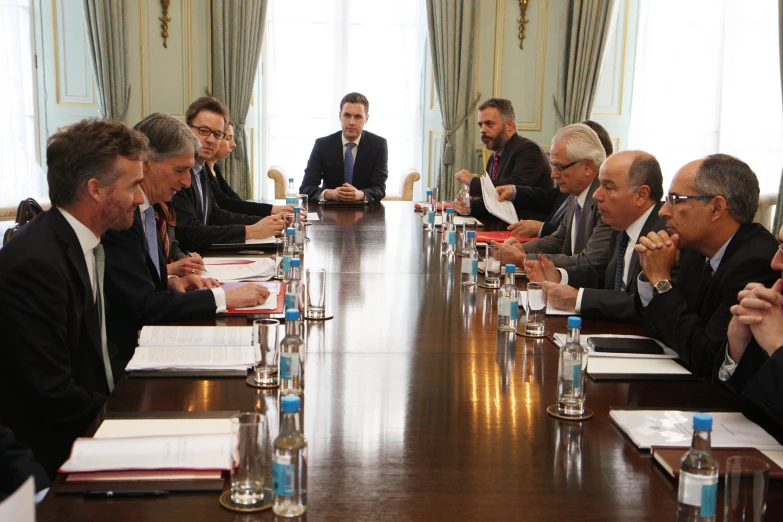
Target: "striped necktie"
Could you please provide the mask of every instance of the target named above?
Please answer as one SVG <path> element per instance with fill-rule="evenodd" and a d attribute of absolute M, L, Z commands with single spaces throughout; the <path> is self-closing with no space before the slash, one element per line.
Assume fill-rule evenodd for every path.
<path fill-rule="evenodd" d="M 114 380 L 108 352 L 107 341 L 104 292 L 104 282 L 105 256 L 103 246 L 99 243 L 94 249 L 94 273 L 96 285 L 96 306 L 98 313 L 100 332 L 103 363 L 109 391 L 111 393 L 114 388 Z"/>
<path fill-rule="evenodd" d="M 625 257 L 630 237 L 624 230 L 620 235 L 618 243 L 617 257 L 617 261 L 614 284 L 614 291 L 620 291 L 624 289 L 623 273 L 625 266 Z"/>

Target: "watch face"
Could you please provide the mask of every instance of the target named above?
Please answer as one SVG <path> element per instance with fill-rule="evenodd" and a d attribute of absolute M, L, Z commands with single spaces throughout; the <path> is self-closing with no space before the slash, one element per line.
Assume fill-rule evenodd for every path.
<path fill-rule="evenodd" d="M 672 287 L 670 281 L 666 280 L 661 280 L 656 283 L 656 284 L 654 288 L 655 290 L 658 294 L 668 292 Z"/>

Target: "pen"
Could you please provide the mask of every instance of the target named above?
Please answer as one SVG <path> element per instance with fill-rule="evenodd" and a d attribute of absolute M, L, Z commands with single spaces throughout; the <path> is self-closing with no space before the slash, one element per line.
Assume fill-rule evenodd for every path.
<path fill-rule="evenodd" d="M 113 498 L 146 497 L 157 497 L 166 496 L 170 493 L 165 490 L 88 490 L 83 493 L 85 498 L 104 498 L 109 499 Z"/>
<path fill-rule="evenodd" d="M 548 281 L 548 277 L 544 269 L 542 261 L 542 254 L 540 251 L 537 255 L 538 265 L 539 263 L 539 268 L 541 271 L 544 277 L 545 281 Z"/>

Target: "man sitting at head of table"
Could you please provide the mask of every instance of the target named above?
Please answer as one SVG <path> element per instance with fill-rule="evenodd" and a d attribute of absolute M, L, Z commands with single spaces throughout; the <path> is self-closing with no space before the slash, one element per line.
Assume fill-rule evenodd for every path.
<path fill-rule="evenodd" d="M 377 202 L 385 198 L 385 185 L 388 175 L 388 148 L 386 139 L 362 129 L 369 118 L 369 101 L 364 95 L 354 92 L 344 96 L 340 103 L 340 110 L 338 117 L 341 123 L 342 130 L 330 135 L 316 140 L 305 170 L 305 174 L 299 192 L 308 195 L 310 201 L 321 201 L 326 200 L 350 202 L 355 201 Z"/>
<path fill-rule="evenodd" d="M 717 379 L 734 393 L 749 401 L 783 427 L 783 348 L 783 295 L 783 279 L 777 279 L 770 289 L 759 283 L 749 283 L 738 295 L 739 303 L 731 307 L 732 317 L 727 330 L 728 341 L 724 357 L 717 357 L 716 371 Z M 771 260 L 771 268 L 777 272 L 783 272 L 783 246 L 780 246 Z M 783 227 L 778 231 L 778 243 L 783 245 Z"/>
<path fill-rule="evenodd" d="M 513 263 L 521 267 L 528 252 L 548 254 L 549 259 L 559 268 L 569 268 L 587 264 L 606 266 L 610 253 L 607 247 L 612 233 L 612 228 L 603 222 L 598 212 L 596 203 L 592 196 L 599 185 L 598 172 L 606 158 L 604 149 L 596 133 L 586 125 L 579 123 L 561 128 L 553 138 L 550 153 L 552 177 L 558 183 L 560 191 L 569 194 L 568 206 L 556 231 L 548 236 L 523 244 L 511 237 L 503 243 L 503 263 Z"/>
<path fill-rule="evenodd" d="M 777 239 L 761 225 L 752 222 L 758 206 L 759 188 L 757 177 L 747 164 L 732 156 L 716 154 L 687 164 L 679 170 L 672 181 L 666 201 L 659 213 L 666 221 L 666 230 L 648 233 L 635 247 L 643 270 L 638 282 L 638 306 L 645 323 L 659 339 L 672 348 L 693 371 L 702 374 L 711 374 L 717 357 L 724 353 L 731 313 L 730 308 L 737 303 L 739 293 L 748 283 L 757 282 L 767 286 L 772 285 L 778 277 L 768 264 L 778 246 Z M 673 278 L 673 267 L 679 262 L 678 274 Z"/>
<path fill-rule="evenodd" d="M 627 322 L 641 322 L 641 318 L 635 308 L 634 299 L 637 285 L 636 281 L 641 269 L 634 246 L 639 237 L 664 228 L 665 221 L 658 216 L 663 194 L 663 179 L 659 163 L 654 156 L 642 151 L 623 151 L 610 156 L 601 166 L 599 174 L 600 185 L 593 195 L 603 222 L 612 227 L 613 231 L 607 247 L 611 258 L 606 265 L 598 266 L 587 264 L 566 269 L 555 268 L 551 261 L 544 258 L 540 265 L 531 259 L 526 260 L 525 268 L 528 279 L 535 282 L 544 282 L 547 288 L 549 303 L 558 308 L 575 311 L 584 317 Z M 540 271 L 541 266 L 546 271 L 546 278 Z"/>
<path fill-rule="evenodd" d="M 105 282 L 109 340 L 118 347 L 120 360 L 127 361 L 132 357 L 137 343 L 138 330 L 145 325 L 214 317 L 216 313 L 231 308 L 261 305 L 270 294 L 266 288 L 251 283 L 225 292 L 216 280 L 189 274 L 182 277 L 168 276 L 166 268 L 165 245 L 160 221 L 156 219 L 155 206 L 168 200 L 178 191 L 191 186 L 190 170 L 194 162 L 194 154 L 200 146 L 199 141 L 184 123 L 169 115 L 153 113 L 133 127 L 149 139 L 149 154 L 143 165 L 144 179 L 140 185 L 144 199 L 133 215 L 133 223 L 130 229 L 105 232 L 102 238 L 107 260 Z"/>
<path fill-rule="evenodd" d="M 201 143 L 191 174 L 191 182 L 190 186 L 178 191 L 172 200 L 177 216 L 176 235 L 181 247 L 186 250 L 204 250 L 217 243 L 240 243 L 248 240 L 269 238 L 280 233 L 283 228 L 282 215 L 274 214 L 263 218 L 230 212 L 222 209 L 218 206 L 211 191 L 205 164 L 214 154 L 221 140 L 225 139 L 225 128 L 228 121 L 228 111 L 217 99 L 210 97 L 202 97 L 193 102 L 186 111 L 186 122 Z"/>
<path fill-rule="evenodd" d="M 48 183 L 52 209 L 39 215 L 23 227 L 0 251 L 0 329 L 2 336 L 0 347 L 0 417 L 22 443 L 29 447 L 38 461 L 52 478 L 68 456 L 74 439 L 83 435 L 102 407 L 124 367 L 111 364 L 116 351 L 107 341 L 104 317 L 104 250 L 99 238 L 109 229 L 127 229 L 132 225 L 134 210 L 144 200 L 139 185 L 143 179 L 143 161 L 147 152 L 146 136 L 120 123 L 108 120 L 84 120 L 59 131 L 49 138 L 47 147 Z"/>
<path fill-rule="evenodd" d="M 236 146 L 234 139 L 235 126 L 234 122 L 230 121 L 226 127 L 224 139 L 220 140 L 213 156 L 206 161 L 206 165 L 212 175 L 208 176 L 211 190 L 217 204 L 221 209 L 241 214 L 260 216 L 265 217 L 271 214 L 284 213 L 293 213 L 293 205 L 274 205 L 251 201 L 246 201 L 233 190 L 223 176 L 221 167 L 216 163 L 227 158 Z"/>

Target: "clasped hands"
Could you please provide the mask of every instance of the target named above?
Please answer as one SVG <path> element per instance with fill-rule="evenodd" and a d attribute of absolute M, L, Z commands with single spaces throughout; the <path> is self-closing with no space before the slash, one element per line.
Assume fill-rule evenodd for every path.
<path fill-rule="evenodd" d="M 657 232 L 651 232 L 646 236 L 641 236 L 634 248 L 638 255 L 644 278 L 651 284 L 654 285 L 661 280 L 670 280 L 673 267 L 679 262 L 680 255 L 678 234 L 669 235 L 667 231 L 662 230 Z"/>
<path fill-rule="evenodd" d="M 343 185 L 335 189 L 328 189 L 324 191 L 323 198 L 327 200 L 338 201 L 361 201 L 365 199 L 365 193 L 362 191 L 347 183 L 344 183 Z"/>
<path fill-rule="evenodd" d="M 738 293 L 738 304 L 733 305 L 730 309 L 732 317 L 728 327 L 727 335 L 729 343 L 729 355 L 733 361 L 739 362 L 752 337 L 770 356 L 783 344 L 783 280 L 778 279 L 770 289 L 759 283 L 750 283 Z"/>

